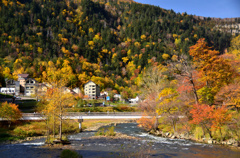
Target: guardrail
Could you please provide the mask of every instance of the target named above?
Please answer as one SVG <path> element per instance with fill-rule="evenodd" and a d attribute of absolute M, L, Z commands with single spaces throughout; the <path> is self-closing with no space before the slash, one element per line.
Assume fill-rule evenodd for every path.
<path fill-rule="evenodd" d="M 99 119 L 137 119 L 141 118 L 143 113 L 139 112 L 68 112 L 70 113 L 66 113 L 63 117 L 63 119 Z M 45 120 L 46 118 L 43 114 L 39 113 L 23 113 L 22 116 L 23 117 L 19 120 Z M 0 121 L 3 121 L 7 119 L 4 119 L 0 118 Z"/>
<path fill-rule="evenodd" d="M 143 114 L 144 113 L 138 112 L 69 112 L 64 115 L 65 116 L 142 116 Z M 40 113 L 22 113 L 22 117 L 43 117 L 44 115 Z"/>

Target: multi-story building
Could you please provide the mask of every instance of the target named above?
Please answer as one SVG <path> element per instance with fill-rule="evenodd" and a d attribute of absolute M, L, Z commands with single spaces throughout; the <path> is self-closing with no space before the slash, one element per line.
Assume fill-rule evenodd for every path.
<path fill-rule="evenodd" d="M 35 95 L 37 91 L 38 85 L 36 80 L 31 78 L 29 78 L 25 80 L 25 93 L 23 93 L 27 96 L 31 96 Z"/>
<path fill-rule="evenodd" d="M 14 93 L 12 89 L 10 93 L 12 93 L 14 95 L 19 95 L 20 93 L 20 82 L 18 81 L 16 81 L 12 79 L 9 79 L 5 80 L 6 84 L 6 88 L 14 88 L 14 90 L 15 88 Z"/>
<path fill-rule="evenodd" d="M 10 92 L 9 90 L 11 90 L 11 92 L 13 95 L 20 95 L 31 96 L 35 95 L 38 90 L 38 85 L 39 85 L 35 79 L 29 78 L 27 77 L 30 75 L 26 74 L 19 74 L 18 77 L 18 81 L 11 79 L 6 80 L 6 87 L 4 88 L 8 88 L 8 89 L 4 89 L 5 92 L 6 90 L 9 94 Z M 14 93 L 12 93 L 13 91 L 13 89 L 9 89 L 10 88 L 14 88 Z"/>
<path fill-rule="evenodd" d="M 90 80 L 90 81 L 85 84 L 84 85 L 84 91 L 85 95 L 87 95 L 89 99 L 95 99 L 99 97 L 100 95 L 100 88 L 97 84 Z"/>

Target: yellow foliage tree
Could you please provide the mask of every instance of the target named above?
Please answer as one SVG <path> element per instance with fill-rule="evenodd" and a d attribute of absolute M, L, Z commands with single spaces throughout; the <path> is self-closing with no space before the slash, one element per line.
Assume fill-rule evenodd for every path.
<path fill-rule="evenodd" d="M 74 97 L 71 93 L 65 91 L 64 88 L 65 87 L 53 87 L 55 88 L 48 89 L 47 93 L 41 98 L 41 104 L 39 104 L 39 112 L 43 113 L 45 115 L 48 128 L 47 141 L 49 144 L 50 142 L 49 132 L 50 126 L 50 122 L 52 119 L 53 123 L 53 132 L 55 135 L 55 123 L 56 121 L 59 125 L 59 136 L 60 142 L 62 139 L 62 133 L 64 117 L 66 116 L 67 108 L 71 107 L 73 106 L 75 102 Z"/>

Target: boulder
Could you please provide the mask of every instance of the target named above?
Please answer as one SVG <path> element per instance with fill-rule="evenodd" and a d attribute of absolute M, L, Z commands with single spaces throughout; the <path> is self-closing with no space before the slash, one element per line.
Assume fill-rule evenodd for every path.
<path fill-rule="evenodd" d="M 240 147 L 240 142 L 236 141 L 232 144 L 232 145 L 236 147 Z"/>
<path fill-rule="evenodd" d="M 227 140 L 226 144 L 229 145 L 231 145 L 235 143 L 236 141 L 235 140 L 231 138 L 232 139 Z"/>
<path fill-rule="evenodd" d="M 208 144 L 213 144 L 213 140 L 211 139 L 209 139 L 208 142 Z"/>

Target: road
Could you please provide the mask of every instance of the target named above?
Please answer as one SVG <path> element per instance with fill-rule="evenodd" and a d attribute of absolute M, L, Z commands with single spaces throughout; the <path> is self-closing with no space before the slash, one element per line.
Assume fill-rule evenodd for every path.
<path fill-rule="evenodd" d="M 142 113 L 136 112 L 109 112 L 103 113 L 105 112 L 97 112 L 77 113 L 71 112 L 73 113 L 67 113 L 64 117 L 64 119 L 138 119 L 142 117 Z M 45 118 L 44 116 L 39 113 L 24 113 L 23 112 L 21 120 L 44 120 Z"/>

